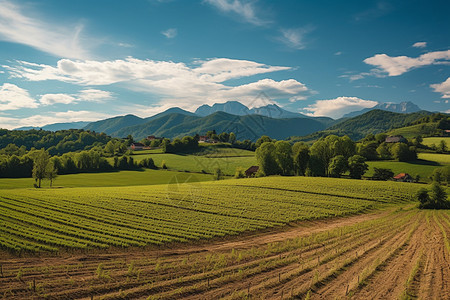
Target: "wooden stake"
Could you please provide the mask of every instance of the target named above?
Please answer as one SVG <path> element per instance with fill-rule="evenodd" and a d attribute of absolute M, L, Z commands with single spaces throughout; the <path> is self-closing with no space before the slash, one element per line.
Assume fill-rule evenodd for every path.
<path fill-rule="evenodd" d="M 36 282 L 34 278 L 33 281 L 33 291 L 36 292 Z"/>
<path fill-rule="evenodd" d="M 347 285 L 345 296 L 346 295 L 348 294 L 349 285 Z"/>
<path fill-rule="evenodd" d="M 279 282 L 281 282 L 281 273 L 279 273 Z"/>
<path fill-rule="evenodd" d="M 208 277 L 208 289 L 210 286 L 210 279 Z"/>
<path fill-rule="evenodd" d="M 250 296 L 250 291 L 251 283 L 249 283 L 248 286 L 248 291 L 247 289 L 248 295 L 248 299 Z"/>

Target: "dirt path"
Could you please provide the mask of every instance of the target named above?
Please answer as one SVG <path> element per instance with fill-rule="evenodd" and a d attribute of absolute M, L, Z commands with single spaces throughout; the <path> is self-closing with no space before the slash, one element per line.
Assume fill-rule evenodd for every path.
<path fill-rule="evenodd" d="M 43 257 L 13 258 L 6 256 L 1 259 L 0 297 L 7 299 L 39 299 L 45 297 L 53 299 L 124 299 L 216 299 L 220 298 L 237 299 L 249 297 L 253 299 L 333 299 L 337 298 L 368 299 L 396 299 L 405 294 L 422 299 L 450 299 L 450 259 L 446 241 L 450 235 L 449 214 L 432 211 L 408 210 L 388 211 L 328 220 L 303 222 L 247 235 L 193 245 L 180 245 L 173 249 L 153 249 L 107 253 L 77 254 L 54 257 Z"/>

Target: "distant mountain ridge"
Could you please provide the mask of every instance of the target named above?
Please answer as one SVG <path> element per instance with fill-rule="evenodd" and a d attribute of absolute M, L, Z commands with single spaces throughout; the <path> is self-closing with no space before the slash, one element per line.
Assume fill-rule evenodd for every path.
<path fill-rule="evenodd" d="M 202 117 L 175 113 L 165 115 L 147 122 L 122 128 L 109 134 L 116 137 L 124 137 L 130 134 L 137 140 L 141 139 L 149 135 L 155 135 L 170 138 L 180 137 L 188 135 L 203 134 L 210 130 L 216 130 L 216 132 L 234 132 L 239 140 L 249 139 L 254 141 L 262 135 L 268 135 L 276 139 L 284 139 L 291 135 L 299 135 L 312 133 L 318 130 L 322 130 L 327 127 L 326 120 L 310 118 L 297 118 L 279 119 L 271 118 L 259 115 L 250 115 L 238 116 L 219 111 L 210 115 Z"/>
<path fill-rule="evenodd" d="M 311 118 L 303 114 L 289 111 L 282 108 L 275 104 L 269 104 L 261 107 L 257 107 L 250 109 L 248 107 L 237 101 L 230 101 L 223 103 L 216 103 L 211 106 L 206 104 L 202 105 L 196 109 L 195 114 L 201 116 L 206 116 L 214 113 L 219 111 L 239 116 L 250 115 L 260 115 L 272 118 Z"/>
<path fill-rule="evenodd" d="M 343 116 L 343 118 L 349 118 L 358 116 L 363 114 L 369 111 L 379 109 L 377 110 L 381 110 L 388 111 L 398 113 L 412 113 L 420 111 L 422 109 L 415 104 L 409 101 L 404 101 L 406 102 L 396 103 L 389 103 L 391 102 L 384 103 L 380 103 L 371 108 L 366 108 L 359 111 L 356 111 L 348 113 Z"/>
<path fill-rule="evenodd" d="M 48 124 L 41 127 L 35 127 L 29 126 L 31 127 L 23 127 L 13 129 L 15 130 L 29 130 L 34 129 L 38 130 L 40 129 L 48 131 L 68 130 L 69 129 L 82 129 L 89 124 L 90 124 L 90 122 L 80 121 L 77 122 L 59 123 Z"/>

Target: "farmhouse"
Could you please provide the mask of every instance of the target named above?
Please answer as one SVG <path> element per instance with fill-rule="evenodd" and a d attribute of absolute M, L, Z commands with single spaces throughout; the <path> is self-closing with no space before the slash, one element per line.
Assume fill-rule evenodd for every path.
<path fill-rule="evenodd" d="M 146 139 L 150 141 L 156 140 L 160 140 L 164 138 L 160 137 L 157 137 L 153 135 L 148 135 Z"/>
<path fill-rule="evenodd" d="M 400 135 L 395 135 L 397 136 L 392 136 L 386 137 L 385 142 L 388 143 L 407 143 L 407 139 Z"/>
<path fill-rule="evenodd" d="M 145 146 L 145 145 L 141 143 L 136 142 L 131 144 L 131 149 L 134 150 L 143 150 Z"/>
<path fill-rule="evenodd" d="M 407 173 L 401 173 L 397 175 L 392 178 L 396 181 L 403 182 L 413 182 L 413 180 L 412 176 L 411 176 Z"/>
<path fill-rule="evenodd" d="M 252 166 L 245 171 L 245 176 L 248 177 L 254 177 L 258 171 L 259 170 L 259 166 Z"/>

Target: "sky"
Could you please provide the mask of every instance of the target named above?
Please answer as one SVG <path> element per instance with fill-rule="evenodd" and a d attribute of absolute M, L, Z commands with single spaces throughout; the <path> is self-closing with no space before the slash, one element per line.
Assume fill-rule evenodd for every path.
<path fill-rule="evenodd" d="M 190 1 L 170 0 L 22 1 L 0 0 L 0 128 L 10 129 L 23 126 L 40 126 L 57 122 L 92 121 L 120 115 L 133 114 L 145 118 L 175 106 L 194 112 L 197 106 L 236 100 L 252 108 L 274 103 L 288 110 L 314 116 L 328 116 L 336 119 L 349 112 L 373 106 L 377 103 L 411 101 L 424 110 L 450 112 L 450 1 L 397 1 L 334 1 L 194 0 Z"/>

